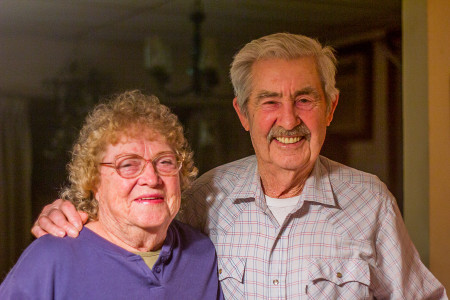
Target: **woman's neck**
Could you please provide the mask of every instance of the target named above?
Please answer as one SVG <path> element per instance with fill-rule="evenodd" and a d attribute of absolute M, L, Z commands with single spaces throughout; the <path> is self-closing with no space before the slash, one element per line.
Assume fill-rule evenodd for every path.
<path fill-rule="evenodd" d="M 141 228 L 135 226 L 131 227 L 119 226 L 108 226 L 98 220 L 90 222 L 86 225 L 89 229 L 110 242 L 131 252 L 142 252 L 155 251 L 161 249 L 167 234 L 167 228 L 162 229 L 157 232 L 149 232 Z"/>

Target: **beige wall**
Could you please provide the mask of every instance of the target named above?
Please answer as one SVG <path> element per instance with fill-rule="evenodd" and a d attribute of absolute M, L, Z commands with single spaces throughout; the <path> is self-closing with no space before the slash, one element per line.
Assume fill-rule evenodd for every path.
<path fill-rule="evenodd" d="M 429 264 L 431 270 L 440 281 L 450 290 L 450 240 L 450 78 L 450 37 L 448 33 L 450 26 L 450 2 L 446 0 L 424 0 L 412 1 L 404 0 L 402 9 L 403 21 L 403 55 L 404 129 L 404 211 L 406 223 L 411 236 L 425 262 Z"/>
<path fill-rule="evenodd" d="M 411 1 L 403 0 L 402 10 L 403 66 L 403 121 L 404 139 L 403 143 L 404 165 L 403 175 L 404 185 L 404 219 L 410 235 L 425 264 L 429 265 L 429 220 L 428 216 L 429 206 L 429 186 L 428 145 L 428 94 L 427 49 L 426 0 Z"/>
<path fill-rule="evenodd" d="M 429 211 L 430 221 L 430 267 L 433 272 L 444 284 L 449 292 L 450 288 L 450 213 L 450 33 L 450 0 L 428 0 L 428 65 L 429 133 L 429 137 L 430 203 Z"/>

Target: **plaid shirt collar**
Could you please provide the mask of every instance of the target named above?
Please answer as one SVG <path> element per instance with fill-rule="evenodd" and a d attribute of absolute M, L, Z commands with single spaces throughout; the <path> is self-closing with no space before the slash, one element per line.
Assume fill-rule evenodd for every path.
<path fill-rule="evenodd" d="M 298 205 L 301 206 L 304 201 L 315 202 L 327 206 L 335 207 L 336 203 L 333 194 L 328 171 L 322 163 L 320 157 L 316 161 L 313 169 L 305 183 L 305 185 L 301 194 L 301 200 Z M 255 204 L 264 211 L 268 209 L 261 183 L 260 177 L 258 172 L 257 163 L 249 164 L 245 172 L 242 172 L 242 178 L 233 190 L 229 195 L 230 199 L 234 199 L 233 203 L 237 205 L 255 201 Z"/>

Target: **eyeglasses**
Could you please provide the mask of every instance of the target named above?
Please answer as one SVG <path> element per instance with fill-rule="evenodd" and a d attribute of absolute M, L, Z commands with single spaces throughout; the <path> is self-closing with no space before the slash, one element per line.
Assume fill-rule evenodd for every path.
<path fill-rule="evenodd" d="M 138 155 L 132 154 L 127 154 L 116 157 L 114 162 L 103 162 L 99 165 L 114 168 L 118 174 L 122 177 L 127 179 L 134 178 L 140 175 L 143 171 L 147 163 L 151 162 L 156 173 L 161 176 L 172 176 L 178 173 L 182 166 L 182 162 L 178 160 L 177 156 L 171 152 L 164 152 L 159 155 L 151 160 L 147 160 L 142 157 Z"/>

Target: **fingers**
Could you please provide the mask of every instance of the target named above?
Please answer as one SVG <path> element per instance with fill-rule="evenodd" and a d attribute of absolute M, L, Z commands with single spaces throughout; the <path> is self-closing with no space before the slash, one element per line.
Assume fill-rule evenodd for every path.
<path fill-rule="evenodd" d="M 33 226 L 31 230 L 31 233 L 37 238 L 38 238 L 44 235 L 48 234 L 49 233 L 45 231 L 40 228 L 38 224 L 37 226 L 37 221 Z"/>
<path fill-rule="evenodd" d="M 59 218 L 55 216 L 59 213 L 61 212 L 58 211 L 54 212 L 52 210 L 51 216 L 49 217 L 41 215 L 36 222 L 33 228 L 32 229 L 32 233 L 37 237 L 39 237 L 48 233 L 49 234 L 59 237 L 63 237 L 66 235 L 66 231 L 63 226 L 59 225 L 63 222 L 59 219 L 61 219 L 61 215 Z"/>
<path fill-rule="evenodd" d="M 39 237 L 48 233 L 58 237 L 64 237 L 66 234 L 72 237 L 77 237 L 79 232 L 82 228 L 82 224 L 86 222 L 87 216 L 81 216 L 70 201 L 66 201 L 59 199 L 51 204 L 45 206 L 37 221 L 35 223 L 31 231 L 34 236 Z"/>
<path fill-rule="evenodd" d="M 87 213 L 82 211 L 78 211 L 79 214 L 82 222 L 83 224 L 87 224 L 86 223 L 88 220 L 88 215 Z"/>
<path fill-rule="evenodd" d="M 62 213 L 66 220 L 61 220 L 59 219 L 59 215 L 55 215 L 58 219 L 54 221 L 61 221 L 61 223 L 56 224 L 60 224 L 70 230 L 71 231 L 66 230 L 69 235 L 74 237 L 78 236 L 78 232 L 82 229 L 84 223 L 86 222 L 87 218 L 83 221 L 81 217 L 79 212 L 78 212 L 73 204 L 69 201 L 64 201 L 59 207 Z M 67 221 L 71 224 L 67 224 L 62 221 Z M 74 232 L 69 232 L 72 231 Z"/>

